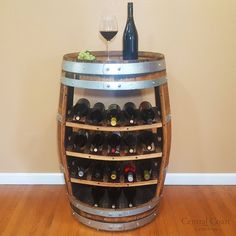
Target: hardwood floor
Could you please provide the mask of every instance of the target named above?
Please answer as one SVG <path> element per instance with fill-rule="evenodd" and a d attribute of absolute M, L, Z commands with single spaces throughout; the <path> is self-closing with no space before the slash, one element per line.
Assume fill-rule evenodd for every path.
<path fill-rule="evenodd" d="M 160 215 L 153 222 L 142 228 L 131 231 L 119 233 L 102 232 L 91 229 L 77 222 L 72 215 L 65 192 L 65 188 L 61 186 L 7 186 L 1 185 L 0 189 L 0 236 L 29 236 L 48 236 L 70 236 L 76 235 L 81 236 L 97 236 L 101 235 L 108 236 L 112 235 L 117 236 L 123 235 L 128 236 L 172 236 L 207 235 L 232 236 L 236 235 L 236 186 L 166 186 L 164 192 L 164 196 L 161 203 Z"/>

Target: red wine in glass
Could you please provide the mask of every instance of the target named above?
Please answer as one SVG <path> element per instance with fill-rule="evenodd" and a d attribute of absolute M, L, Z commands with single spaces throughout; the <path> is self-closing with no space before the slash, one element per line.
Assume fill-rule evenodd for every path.
<path fill-rule="evenodd" d="M 118 31 L 118 27 L 116 17 L 114 16 L 102 16 L 100 23 L 100 25 L 99 30 L 102 36 L 106 39 L 107 43 L 107 60 L 109 60 L 109 42 L 114 38 Z"/>
<path fill-rule="evenodd" d="M 112 37 L 113 39 L 114 37 L 117 33 L 119 31 L 100 31 L 101 35 L 108 41 L 111 41 Z"/>

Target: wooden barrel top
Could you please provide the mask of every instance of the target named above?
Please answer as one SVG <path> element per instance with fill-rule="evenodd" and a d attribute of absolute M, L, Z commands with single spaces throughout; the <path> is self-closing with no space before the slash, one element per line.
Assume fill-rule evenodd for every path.
<path fill-rule="evenodd" d="M 107 60 L 107 55 L 105 51 L 94 51 L 90 52 L 97 58 L 93 61 L 83 60 L 78 60 L 78 54 L 80 53 L 76 53 L 66 54 L 63 58 L 63 62 L 62 67 L 63 71 L 73 73 L 85 75 L 109 75 L 124 76 L 138 74 L 145 74 L 157 72 L 165 70 L 165 64 L 164 55 L 159 53 L 149 52 L 139 52 L 139 60 L 122 60 L 122 51 L 111 51 L 109 55 L 110 55 L 110 60 Z"/>
<path fill-rule="evenodd" d="M 79 60 L 78 57 L 79 52 L 73 53 L 71 53 L 64 55 L 63 60 L 68 61 L 77 62 L 84 63 L 82 62 L 89 63 L 111 63 L 109 64 L 116 63 L 136 63 L 154 61 L 158 61 L 164 59 L 164 55 L 160 53 L 150 52 L 146 52 L 140 51 L 139 54 L 138 60 L 123 60 L 122 57 L 122 51 L 110 51 L 109 54 L 110 59 L 108 62 L 107 58 L 107 54 L 106 51 L 91 51 L 91 52 L 95 57 L 96 55 L 96 59 L 95 61 Z"/>

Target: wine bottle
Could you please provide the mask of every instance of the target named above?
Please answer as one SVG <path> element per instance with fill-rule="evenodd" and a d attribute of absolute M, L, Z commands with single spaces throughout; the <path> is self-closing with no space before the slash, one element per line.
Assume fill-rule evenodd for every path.
<path fill-rule="evenodd" d="M 72 178 L 77 178 L 78 176 L 78 160 L 73 158 L 69 158 L 68 161 L 68 167 L 71 179 Z"/>
<path fill-rule="evenodd" d="M 93 166 L 92 174 L 92 178 L 97 181 L 101 181 L 103 180 L 104 170 L 104 164 L 100 162 L 95 162 Z"/>
<path fill-rule="evenodd" d="M 128 188 L 124 188 L 123 191 L 128 203 L 128 207 L 132 207 L 134 206 L 134 202 L 136 195 L 136 188 L 134 187 L 130 187 Z"/>
<path fill-rule="evenodd" d="M 134 182 L 136 174 L 136 169 L 135 165 L 131 164 L 133 163 L 128 163 L 130 164 L 125 165 L 124 170 L 125 179 L 129 182 Z"/>
<path fill-rule="evenodd" d="M 133 154 L 136 153 L 137 147 L 137 136 L 135 134 L 131 133 L 125 133 L 123 137 L 123 140 L 125 153 Z"/>
<path fill-rule="evenodd" d="M 115 181 L 119 180 L 120 174 L 120 168 L 118 164 L 113 162 L 111 162 L 110 164 L 109 162 L 108 169 L 108 177 L 110 181 Z"/>
<path fill-rule="evenodd" d="M 113 132 L 112 134 L 108 136 L 108 154 L 119 154 L 120 152 L 121 136 L 119 132 Z"/>
<path fill-rule="evenodd" d="M 84 160 L 80 161 L 77 168 L 78 170 L 78 177 L 81 178 L 85 178 L 86 175 L 89 169 L 90 165 L 90 164 L 89 160 Z"/>
<path fill-rule="evenodd" d="M 128 122 L 130 124 L 134 124 L 136 120 L 137 116 L 136 104 L 135 106 L 135 104 L 131 102 L 127 102 L 126 105 L 125 103 L 123 109 L 125 118 Z"/>
<path fill-rule="evenodd" d="M 100 205 L 100 202 L 103 197 L 105 193 L 105 189 L 102 187 L 93 187 L 91 191 L 92 196 L 93 200 L 93 204 L 96 208 L 97 207 Z"/>
<path fill-rule="evenodd" d="M 82 118 L 87 116 L 89 112 L 90 107 L 90 103 L 87 99 L 83 98 L 81 98 L 81 100 L 80 98 L 74 106 L 73 109 L 74 118 L 76 121 L 80 121 L 81 119 Z"/>
<path fill-rule="evenodd" d="M 107 113 L 107 118 L 111 126 L 116 126 L 120 119 L 121 111 L 120 106 L 116 104 L 113 104 L 109 105 Z"/>
<path fill-rule="evenodd" d="M 93 107 L 89 116 L 89 119 L 90 123 L 96 125 L 102 122 L 104 118 L 105 108 L 104 104 L 100 102 L 96 102 L 98 103 L 95 103 Z"/>
<path fill-rule="evenodd" d="M 141 174 L 143 179 L 146 180 L 146 181 L 151 179 L 152 171 L 152 162 L 150 160 L 146 160 L 144 161 L 140 161 L 139 164 Z"/>
<path fill-rule="evenodd" d="M 114 209 L 119 207 L 119 200 L 121 192 L 121 188 L 117 188 L 113 187 L 112 188 L 108 188 L 108 194 L 110 205 L 111 208 Z"/>
<path fill-rule="evenodd" d="M 155 148 L 154 139 L 155 141 L 154 133 L 153 135 L 152 131 L 144 131 L 142 132 L 141 132 L 140 136 L 140 140 L 143 147 L 144 151 L 151 151 Z"/>
<path fill-rule="evenodd" d="M 133 4 L 134 3 L 130 2 L 128 4 L 128 15 L 126 24 L 125 29 L 123 35 L 123 59 L 126 60 L 134 60 L 138 59 L 138 35 L 134 21 L 133 12 Z"/>
<path fill-rule="evenodd" d="M 104 133 L 100 132 L 97 133 L 97 132 L 92 135 L 90 150 L 92 152 L 96 152 L 94 153 L 101 152 L 103 147 L 103 146 L 105 138 L 105 137 Z"/>
<path fill-rule="evenodd" d="M 152 123 L 155 117 L 155 114 L 151 104 L 149 102 L 145 101 L 144 101 L 140 104 L 139 108 L 140 114 L 142 119 L 145 123 L 150 124 Z"/>
<path fill-rule="evenodd" d="M 84 130 L 79 130 L 78 132 L 73 134 L 73 146 L 74 150 L 79 151 L 83 151 L 85 149 L 88 139 L 88 133 Z"/>

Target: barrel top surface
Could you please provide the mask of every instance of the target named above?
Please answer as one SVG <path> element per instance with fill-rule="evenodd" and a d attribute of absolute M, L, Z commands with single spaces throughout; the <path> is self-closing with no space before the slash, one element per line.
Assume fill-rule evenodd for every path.
<path fill-rule="evenodd" d="M 139 52 L 139 56 L 138 60 L 122 60 L 122 51 L 111 51 L 109 54 L 111 60 L 107 60 L 107 55 L 105 51 L 94 51 L 90 52 L 97 58 L 93 61 L 79 60 L 78 57 L 79 52 L 64 55 L 63 59 L 62 70 L 66 72 L 74 73 L 84 75 L 109 76 L 109 75 L 114 76 L 126 76 L 146 74 L 153 73 L 165 70 L 165 64 L 164 55 L 159 53 L 149 52 Z"/>
<path fill-rule="evenodd" d="M 139 55 L 138 60 L 123 60 L 122 57 L 122 52 L 120 51 L 111 51 L 109 52 L 109 56 L 110 60 L 107 60 L 107 53 L 104 51 L 94 51 L 90 52 L 95 56 L 96 56 L 96 60 L 94 61 L 79 60 L 78 57 L 79 52 L 73 53 L 71 53 L 64 55 L 63 59 L 64 61 L 68 61 L 80 63 L 85 63 L 102 64 L 106 63 L 107 64 L 111 64 L 120 63 L 124 64 L 133 63 L 139 63 L 143 62 L 158 61 L 164 59 L 164 55 L 160 53 L 150 52 L 142 52 L 144 51 L 139 52 Z"/>

